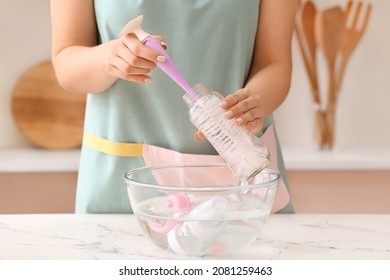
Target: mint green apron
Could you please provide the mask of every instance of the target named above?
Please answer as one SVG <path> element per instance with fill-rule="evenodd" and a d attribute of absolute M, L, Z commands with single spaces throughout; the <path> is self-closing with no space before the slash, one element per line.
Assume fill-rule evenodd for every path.
<path fill-rule="evenodd" d="M 96 141 L 91 144 L 91 138 L 99 139 L 109 147 L 126 145 L 139 150 L 140 146 L 125 143 L 143 144 L 182 154 L 209 155 L 216 155 L 216 152 L 209 142 L 196 140 L 194 136 L 196 129 L 189 120 L 187 107 L 182 99 L 183 91 L 158 68 L 151 72 L 152 84 L 141 84 L 119 80 L 103 93 L 88 95 L 84 130 L 86 135 L 82 148 L 76 199 L 76 213 L 131 213 L 131 206 L 128 200 L 122 175 L 131 169 L 145 165 L 143 154 L 121 155 L 96 145 Z M 150 33 L 164 35 L 168 48 L 168 52 L 191 86 L 201 82 L 211 89 L 227 95 L 243 87 L 249 72 L 256 33 L 259 7 L 259 0 L 247 0 L 243 1 L 231 0 L 193 0 L 189 1 L 177 0 L 151 1 L 119 0 L 115 1 L 95 0 L 95 9 L 100 41 L 105 42 L 116 38 L 127 22 L 139 15 L 144 14 L 143 28 Z M 285 172 L 275 131 L 272 129 L 275 149 L 274 160 L 286 183 Z M 284 195 L 279 208 L 281 212 L 293 212 L 288 197 Z M 267 128 L 273 121 L 270 117 L 265 124 Z"/>

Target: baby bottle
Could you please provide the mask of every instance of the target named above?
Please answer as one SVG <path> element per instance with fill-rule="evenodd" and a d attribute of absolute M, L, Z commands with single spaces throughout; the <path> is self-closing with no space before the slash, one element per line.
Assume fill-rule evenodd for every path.
<path fill-rule="evenodd" d="M 207 249 L 213 244 L 218 236 L 224 229 L 228 223 L 227 215 L 231 208 L 230 202 L 225 198 L 221 196 L 216 196 L 208 199 L 196 206 L 189 214 L 186 221 L 175 226 L 167 235 L 167 239 L 169 247 L 175 253 L 183 255 L 200 256 L 206 253 Z"/>
<path fill-rule="evenodd" d="M 190 121 L 201 131 L 210 142 L 225 161 L 227 165 L 231 170 L 233 174 L 241 180 L 246 181 L 254 176 L 267 167 L 270 162 L 270 154 L 268 148 L 264 146 L 260 139 L 243 126 L 237 126 L 233 120 L 224 118 L 224 110 L 219 106 L 223 97 L 219 93 L 211 92 L 202 84 L 197 84 L 182 97 L 189 108 Z"/>

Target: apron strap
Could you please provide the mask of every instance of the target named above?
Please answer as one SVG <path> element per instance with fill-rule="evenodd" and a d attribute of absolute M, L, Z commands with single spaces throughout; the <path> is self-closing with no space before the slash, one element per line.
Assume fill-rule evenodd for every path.
<path fill-rule="evenodd" d="M 115 156 L 138 157 L 143 156 L 143 144 L 133 143 L 129 143 L 113 142 L 103 138 L 94 135 L 88 132 L 87 131 L 84 135 L 83 141 L 84 145 L 88 146 L 88 147 L 100 152 L 111 155 Z"/>

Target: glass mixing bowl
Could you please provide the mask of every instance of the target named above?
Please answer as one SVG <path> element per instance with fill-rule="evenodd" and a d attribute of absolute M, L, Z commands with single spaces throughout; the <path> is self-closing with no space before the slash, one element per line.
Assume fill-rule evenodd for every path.
<path fill-rule="evenodd" d="M 235 254 L 251 244 L 259 235 L 272 208 L 280 179 L 280 173 L 267 169 L 263 170 L 248 182 L 243 182 L 234 177 L 227 165 L 167 165 L 138 168 L 130 171 L 124 175 L 124 179 L 129 199 L 134 213 L 145 235 L 157 246 L 180 255 L 195 256 Z"/>

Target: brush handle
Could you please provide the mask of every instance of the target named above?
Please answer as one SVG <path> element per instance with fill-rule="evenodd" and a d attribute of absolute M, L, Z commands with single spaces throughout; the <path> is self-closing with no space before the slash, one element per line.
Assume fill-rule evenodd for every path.
<path fill-rule="evenodd" d="M 192 88 L 184 78 L 177 68 L 173 61 L 166 51 L 164 49 L 159 42 L 150 36 L 149 36 L 143 40 L 143 43 L 149 47 L 155 50 L 160 52 L 164 55 L 166 59 L 165 62 L 157 62 L 157 66 L 163 71 L 172 79 L 186 92 L 187 92 Z"/>

